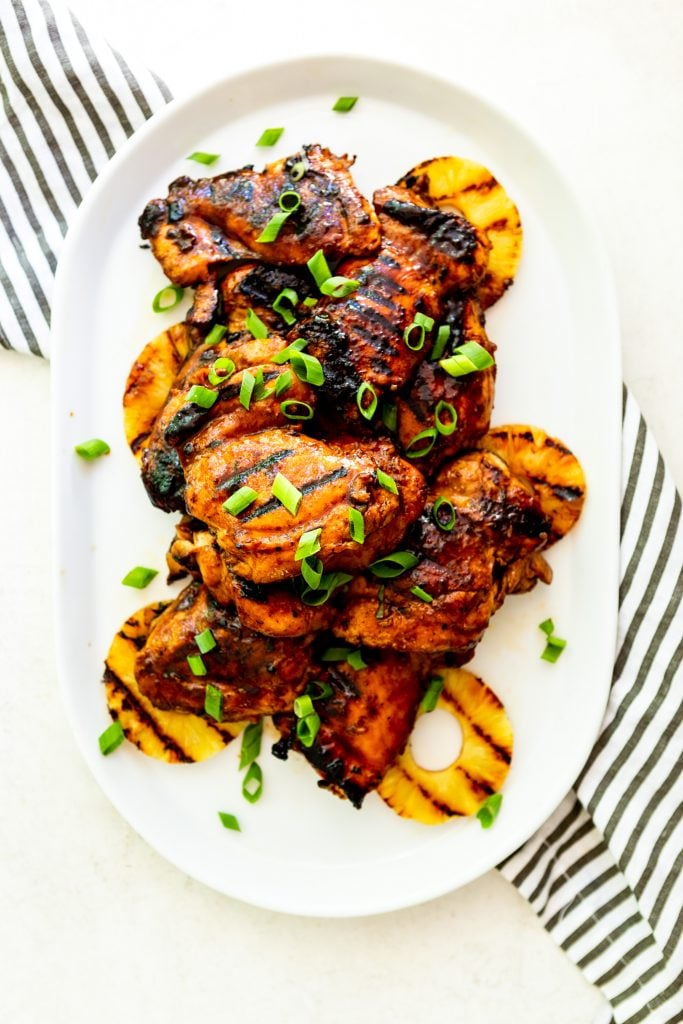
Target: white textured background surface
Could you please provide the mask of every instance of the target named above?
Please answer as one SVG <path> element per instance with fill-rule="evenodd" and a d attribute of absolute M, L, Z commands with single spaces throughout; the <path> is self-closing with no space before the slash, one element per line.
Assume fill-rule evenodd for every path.
<path fill-rule="evenodd" d="M 216 896 L 167 865 L 128 828 L 97 789 L 76 752 L 59 705 L 52 654 L 48 469 L 49 367 L 5 352 L 0 353 L 0 429 L 4 494 L 0 515 L 3 544 L 1 601 L 0 766 L 3 817 L 0 832 L 0 960 L 3 968 L 2 1019 L 12 1024 L 185 1020 L 191 1023 L 230 1019 L 297 1021 L 486 1024 L 589 1024 L 602 1001 L 546 935 L 525 903 L 494 872 L 459 892 L 422 907 L 373 919 L 337 922 L 284 918 Z M 678 315 L 681 273 L 683 133 L 679 108 L 683 86 L 683 7 L 678 0 L 567 0 L 561 5 L 535 0 L 489 0 L 485 5 L 452 0 L 408 9 L 386 2 L 232 4 L 216 0 L 190 5 L 179 0 L 71 0 L 85 24 L 100 26 L 123 52 L 141 54 L 179 94 L 213 77 L 278 57 L 333 50 L 394 58 L 450 75 L 517 115 L 564 166 L 603 232 L 616 277 L 622 322 L 625 372 L 680 486 L 683 482 L 683 450 L 680 443 L 681 331 Z M 600 410 L 586 409 L 596 426 L 600 430 Z"/>

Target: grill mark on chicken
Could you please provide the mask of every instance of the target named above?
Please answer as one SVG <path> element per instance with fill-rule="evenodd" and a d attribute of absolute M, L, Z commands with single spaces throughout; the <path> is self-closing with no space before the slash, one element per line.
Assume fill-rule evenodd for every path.
<path fill-rule="evenodd" d="M 195 433 L 206 420 L 214 418 L 221 405 L 233 400 L 239 396 L 241 388 L 241 383 L 229 383 L 221 387 L 214 405 L 209 410 L 189 402 L 179 409 L 170 421 L 164 433 L 165 440 L 171 444 L 177 444 L 189 435 Z M 279 370 L 263 370 L 263 381 L 264 385 L 281 375 Z"/>
<path fill-rule="evenodd" d="M 228 490 L 233 487 L 244 482 L 252 474 L 270 468 L 287 457 L 293 454 L 294 449 L 283 449 L 269 455 L 223 480 L 216 481 L 218 490 Z"/>
<path fill-rule="evenodd" d="M 384 211 L 398 222 L 410 227 L 431 239 L 435 245 L 457 261 L 468 264 L 473 261 L 478 244 L 475 230 L 467 220 L 436 208 L 430 209 L 397 199 L 389 199 L 384 205 Z"/>
<path fill-rule="evenodd" d="M 305 496 L 324 486 L 348 475 L 348 471 L 346 467 L 342 466 L 322 477 L 302 485 L 298 489 Z M 240 522 L 244 523 L 259 517 L 280 507 L 281 503 L 277 498 L 273 499 L 239 517 Z"/>

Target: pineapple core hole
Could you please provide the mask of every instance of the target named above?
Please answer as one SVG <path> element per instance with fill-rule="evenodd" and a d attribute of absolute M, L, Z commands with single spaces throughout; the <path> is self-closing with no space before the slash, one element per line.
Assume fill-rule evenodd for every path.
<path fill-rule="evenodd" d="M 433 711 L 420 716 L 415 725 L 410 741 L 412 755 L 418 766 L 427 771 L 439 771 L 448 768 L 460 756 L 463 740 L 462 729 L 457 719 L 447 711 L 438 708 Z"/>

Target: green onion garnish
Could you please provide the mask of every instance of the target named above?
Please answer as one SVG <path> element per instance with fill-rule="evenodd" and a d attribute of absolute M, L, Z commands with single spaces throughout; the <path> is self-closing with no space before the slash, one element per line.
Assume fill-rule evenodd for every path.
<path fill-rule="evenodd" d="M 436 361 L 441 359 L 445 350 L 446 345 L 450 337 L 451 329 L 449 325 L 443 325 L 438 328 L 436 339 L 429 357 L 431 361 Z"/>
<path fill-rule="evenodd" d="M 295 373 L 300 380 L 315 386 L 319 386 L 323 384 L 325 379 L 322 365 L 316 357 L 312 356 L 305 352 L 293 352 L 290 358 L 290 363 Z"/>
<path fill-rule="evenodd" d="M 314 297 L 308 297 L 303 300 L 303 306 L 307 308 L 312 308 L 317 305 L 319 300 Z"/>
<path fill-rule="evenodd" d="M 239 395 L 239 403 L 247 410 L 249 410 L 251 401 L 257 382 L 255 376 L 251 374 L 248 370 L 244 370 L 243 372 Z"/>
<path fill-rule="evenodd" d="M 223 699 L 221 691 L 210 684 L 207 684 L 205 691 L 204 711 L 217 722 L 222 721 Z"/>
<path fill-rule="evenodd" d="M 222 325 L 214 325 L 204 340 L 204 344 L 206 347 L 213 346 L 220 342 L 226 333 L 227 331 L 227 327 Z"/>
<path fill-rule="evenodd" d="M 425 328 L 425 331 L 430 332 L 434 326 L 434 319 L 418 311 L 414 316 L 414 323 Z"/>
<path fill-rule="evenodd" d="M 436 707 L 440 695 L 443 689 L 444 681 L 441 676 L 435 676 L 430 680 L 426 691 L 420 703 L 418 710 L 427 713 L 433 711 Z"/>
<path fill-rule="evenodd" d="M 243 780 L 242 787 L 242 796 L 249 802 L 253 804 L 259 800 L 263 791 L 263 777 L 261 767 L 254 761 L 250 766 Z"/>
<path fill-rule="evenodd" d="M 320 538 L 322 531 L 322 527 L 304 532 L 301 536 L 295 554 L 295 560 L 301 560 L 317 554 L 321 549 Z"/>
<path fill-rule="evenodd" d="M 219 394 L 215 391 L 200 385 L 193 385 L 189 390 L 187 397 L 187 402 L 198 406 L 205 409 L 210 409 L 215 403 Z"/>
<path fill-rule="evenodd" d="M 358 671 L 367 668 L 367 663 L 364 662 L 361 650 L 358 649 L 351 652 L 346 659 L 347 663 L 354 669 Z"/>
<path fill-rule="evenodd" d="M 257 146 L 268 147 L 275 145 L 280 138 L 284 131 L 283 127 L 265 129 L 256 143 Z"/>
<path fill-rule="evenodd" d="M 332 276 L 331 272 L 323 251 L 319 249 L 307 263 L 307 265 L 318 287 L 319 287 Z"/>
<path fill-rule="evenodd" d="M 216 154 L 199 151 L 195 151 L 185 158 L 204 165 L 211 165 L 219 159 L 220 154 Z"/>
<path fill-rule="evenodd" d="M 271 357 L 269 361 L 277 365 L 281 365 L 289 361 L 293 355 L 300 353 L 304 349 L 308 343 L 307 339 L 299 338 Z"/>
<path fill-rule="evenodd" d="M 293 380 L 293 376 L 291 370 L 287 370 L 278 376 L 275 385 L 275 395 L 278 397 L 282 395 L 291 385 Z"/>
<path fill-rule="evenodd" d="M 405 572 L 413 568 L 419 561 L 418 557 L 412 553 L 407 551 L 397 551 L 378 560 L 370 564 L 369 569 L 376 577 L 384 579 L 392 579 L 400 576 Z"/>
<path fill-rule="evenodd" d="M 205 654 L 216 648 L 217 644 L 216 640 L 212 631 L 209 627 L 200 632 L 201 633 L 195 635 L 195 642 L 201 654 Z"/>
<path fill-rule="evenodd" d="M 405 448 L 405 454 L 407 458 L 415 459 L 423 457 L 431 451 L 436 441 L 437 435 L 437 429 L 433 427 L 420 432 L 412 438 L 410 440 Z"/>
<path fill-rule="evenodd" d="M 456 515 L 454 507 L 450 501 L 443 496 L 439 496 L 432 507 L 432 516 L 437 526 L 442 530 L 449 532 L 454 528 L 456 521 Z M 442 510 L 446 511 L 446 517 L 445 519 Z"/>
<path fill-rule="evenodd" d="M 404 330 L 404 340 L 407 347 L 413 351 L 418 351 L 422 349 L 424 345 L 426 332 L 431 331 L 434 325 L 434 319 L 421 313 L 415 313 L 413 322 Z M 411 343 L 411 337 L 416 334 L 416 340 Z"/>
<path fill-rule="evenodd" d="M 248 308 L 245 326 L 255 339 L 263 339 L 268 337 L 268 327 L 257 315 L 252 308 Z"/>
<path fill-rule="evenodd" d="M 276 240 L 282 227 L 289 217 L 289 212 L 280 211 L 272 216 L 265 226 L 256 240 L 257 243 L 270 243 Z"/>
<path fill-rule="evenodd" d="M 304 747 L 309 748 L 313 746 L 320 727 L 320 719 L 317 713 L 314 712 L 303 718 L 298 719 L 296 732 L 298 739 Z"/>
<path fill-rule="evenodd" d="M 283 474 L 278 473 L 273 482 L 271 489 L 271 493 L 285 508 L 291 515 L 295 516 L 299 509 L 304 496 Z"/>
<path fill-rule="evenodd" d="M 385 610 L 385 593 L 386 585 L 382 584 L 378 589 L 378 602 L 376 614 L 375 616 L 377 620 L 381 620 L 384 618 Z"/>
<path fill-rule="evenodd" d="M 343 276 L 332 276 L 320 284 L 320 290 L 322 294 L 336 298 L 342 298 L 351 294 L 357 290 L 360 285 L 359 280 L 350 279 Z"/>
<path fill-rule="evenodd" d="M 226 357 L 220 357 L 215 360 L 209 372 L 208 376 L 209 384 L 218 385 L 224 382 L 230 378 L 236 369 L 235 363 L 230 359 Z"/>
<path fill-rule="evenodd" d="M 139 589 L 145 589 L 158 573 L 158 571 L 150 568 L 140 566 L 136 566 L 125 575 L 121 582 L 123 585 Z"/>
<path fill-rule="evenodd" d="M 192 654 L 187 656 L 187 661 L 193 675 L 196 676 L 205 676 L 207 673 L 206 667 L 200 654 Z"/>
<path fill-rule="evenodd" d="M 382 488 L 398 497 L 398 487 L 394 478 L 380 469 L 376 469 L 376 475 L 377 481 Z"/>
<path fill-rule="evenodd" d="M 314 709 L 311 696 L 306 694 L 304 694 L 295 698 L 293 705 L 294 714 L 299 718 L 303 718 L 314 712 Z"/>
<path fill-rule="evenodd" d="M 343 96 L 338 98 L 332 108 L 333 111 L 346 113 L 353 109 L 358 99 L 358 96 Z"/>
<path fill-rule="evenodd" d="M 434 599 L 431 595 L 422 588 L 416 585 L 410 588 L 410 592 L 417 597 L 422 601 L 426 603 L 432 603 Z"/>
<path fill-rule="evenodd" d="M 321 654 L 321 661 L 328 663 L 346 661 L 350 653 L 352 653 L 352 649 L 348 647 L 329 647 Z"/>
<path fill-rule="evenodd" d="M 456 429 L 458 421 L 458 415 L 456 410 L 453 405 L 442 400 L 437 403 L 434 415 L 435 425 L 438 432 L 444 436 L 450 436 Z M 447 418 L 445 421 L 442 417 L 445 412 Z"/>
<path fill-rule="evenodd" d="M 554 632 L 554 623 L 551 617 L 539 624 L 539 628 L 548 636 L 551 636 Z"/>
<path fill-rule="evenodd" d="M 368 421 L 372 419 L 377 409 L 378 403 L 378 397 L 373 385 L 366 381 L 359 386 L 356 396 L 356 403 L 359 411 L 364 418 Z M 369 395 L 369 401 L 366 400 Z"/>
<path fill-rule="evenodd" d="M 98 738 L 99 748 L 102 754 L 106 756 L 113 752 L 122 743 L 125 738 L 124 732 L 120 722 L 116 719 Z"/>
<path fill-rule="evenodd" d="M 87 441 L 80 443 L 75 446 L 74 450 L 79 456 L 88 461 L 93 460 L 103 455 L 110 453 L 110 447 L 104 440 L 94 438 Z"/>
<path fill-rule="evenodd" d="M 222 508 L 232 516 L 237 516 L 254 502 L 258 497 L 257 492 L 248 486 L 242 486 L 235 492 L 222 504 Z"/>
<path fill-rule="evenodd" d="M 351 539 L 355 542 L 362 545 L 365 540 L 365 526 L 363 514 L 359 509 L 349 507 L 348 512 L 349 526 Z"/>
<path fill-rule="evenodd" d="M 241 832 L 240 826 L 236 817 L 230 813 L 219 811 L 218 815 L 224 828 L 236 831 Z"/>
<path fill-rule="evenodd" d="M 312 590 L 317 590 L 320 586 L 324 573 L 324 567 L 321 559 L 310 556 L 303 559 L 301 566 L 301 574 L 308 588 Z"/>
<path fill-rule="evenodd" d="M 307 605 L 313 607 L 319 607 L 328 601 L 336 589 L 348 582 L 353 578 L 351 575 L 340 572 L 323 574 L 320 583 L 317 588 L 306 587 L 301 595 L 301 600 Z"/>
<path fill-rule="evenodd" d="M 291 307 L 295 307 L 298 302 L 298 293 L 293 288 L 284 288 L 277 296 L 272 305 L 273 311 L 279 314 L 287 325 L 290 326 L 296 322 L 296 318 Z"/>
<path fill-rule="evenodd" d="M 382 406 L 382 420 L 387 429 L 392 432 L 396 432 L 397 427 L 398 413 L 397 406 L 393 403 L 385 401 Z"/>
<path fill-rule="evenodd" d="M 487 350 L 477 342 L 470 341 L 456 348 L 451 356 L 439 361 L 439 365 L 452 377 L 457 377 L 486 369 L 494 365 L 494 359 Z"/>
<path fill-rule="evenodd" d="M 168 311 L 174 308 L 179 304 L 183 297 L 184 289 L 171 284 L 161 289 L 155 296 L 152 303 L 152 308 L 155 313 L 160 313 Z"/>
<path fill-rule="evenodd" d="M 296 162 L 292 167 L 289 173 L 291 181 L 296 182 L 302 179 L 307 169 L 307 164 L 305 160 L 301 160 Z"/>
<path fill-rule="evenodd" d="M 333 687 L 328 683 L 317 680 L 313 680 L 307 685 L 306 693 L 311 697 L 313 701 L 328 698 L 333 694 Z"/>
<path fill-rule="evenodd" d="M 476 816 L 484 829 L 490 828 L 496 819 L 502 803 L 503 797 L 502 793 L 496 793 L 491 795 L 486 799 L 477 812 Z"/>
<path fill-rule="evenodd" d="M 301 206 L 301 197 L 295 190 L 287 190 L 282 192 L 278 199 L 278 203 L 282 211 L 288 215 L 296 211 Z"/>
<path fill-rule="evenodd" d="M 567 641 L 554 635 L 554 623 L 552 619 L 548 618 L 539 624 L 539 628 L 544 632 L 547 638 L 546 646 L 541 655 L 542 659 L 550 663 L 556 663 L 566 646 Z"/>
<path fill-rule="evenodd" d="M 297 400 L 290 399 L 283 401 L 280 405 L 281 411 L 286 418 L 293 421 L 302 421 L 311 420 L 314 415 L 314 408 L 308 403 Z"/>
<path fill-rule="evenodd" d="M 239 769 L 242 770 L 254 761 L 260 755 L 263 726 L 262 719 L 257 722 L 246 725 L 242 735 L 239 765 Z"/>

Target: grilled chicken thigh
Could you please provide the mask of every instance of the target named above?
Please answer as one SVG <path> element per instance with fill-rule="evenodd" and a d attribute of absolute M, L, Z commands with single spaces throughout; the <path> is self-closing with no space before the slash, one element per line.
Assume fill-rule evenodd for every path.
<path fill-rule="evenodd" d="M 186 216 L 179 205 L 172 200 L 155 199 L 147 205 L 138 221 L 142 238 L 149 241 L 154 255 L 160 264 L 167 278 L 180 287 L 194 286 L 212 280 L 218 266 L 254 257 L 249 249 L 234 238 L 228 238 L 220 228 L 197 216 Z"/>
<path fill-rule="evenodd" d="M 226 317 L 225 321 L 229 331 L 243 331 L 248 328 L 246 323 L 249 309 L 253 309 L 270 330 L 281 333 L 286 332 L 287 326 L 282 316 L 272 308 L 274 302 L 286 288 L 296 292 L 299 305 L 307 298 L 312 298 L 316 293 L 314 281 L 307 268 L 286 268 L 250 262 L 228 271 L 221 284 L 221 290 Z M 287 301 L 285 308 L 294 310 L 293 306 Z"/>

